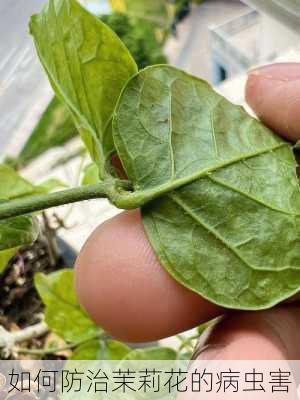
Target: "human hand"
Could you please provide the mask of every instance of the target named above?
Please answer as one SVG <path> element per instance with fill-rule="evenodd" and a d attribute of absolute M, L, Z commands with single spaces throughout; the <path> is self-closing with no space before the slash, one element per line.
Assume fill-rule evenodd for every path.
<path fill-rule="evenodd" d="M 98 227 L 88 240 L 78 257 L 76 271 L 76 283 L 79 296 L 84 307 L 99 324 L 114 336 L 126 341 L 149 341 L 176 334 L 222 314 L 225 316 L 216 324 L 207 338 L 199 343 L 195 355 L 199 359 L 288 359 L 300 359 L 300 307 L 295 304 L 283 305 L 271 310 L 255 312 L 229 312 L 211 303 L 177 283 L 161 266 L 144 232 L 139 210 L 125 212 L 115 217 Z M 267 66 L 250 72 L 246 89 L 246 99 L 261 120 L 279 134 L 293 141 L 300 139 L 300 64 L 292 63 Z"/>

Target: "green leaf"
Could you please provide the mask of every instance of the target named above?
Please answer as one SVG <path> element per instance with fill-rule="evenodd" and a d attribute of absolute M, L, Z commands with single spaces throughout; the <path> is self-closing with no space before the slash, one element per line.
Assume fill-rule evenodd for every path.
<path fill-rule="evenodd" d="M 100 171 L 104 176 L 104 167 L 106 159 L 114 149 L 111 132 L 111 119 L 113 111 L 121 90 L 126 82 L 137 70 L 136 64 L 128 51 L 116 34 L 98 19 L 87 11 L 75 0 L 49 0 L 43 11 L 39 14 L 32 17 L 30 27 L 40 59 L 48 75 L 49 79 L 56 94 L 67 106 L 93 159 L 100 166 Z"/>
<path fill-rule="evenodd" d="M 3 273 L 9 262 L 16 254 L 18 251 L 19 247 L 16 247 L 14 248 L 2 251 L 0 251 L 0 274 Z"/>
<path fill-rule="evenodd" d="M 99 333 L 99 329 L 92 320 L 88 317 L 86 313 L 79 304 L 74 287 L 74 274 L 72 270 L 66 269 L 46 275 L 41 273 L 35 274 L 35 286 L 46 307 L 45 314 L 45 318 L 47 323 L 52 330 L 68 342 L 76 342 L 87 339 Z"/>
<path fill-rule="evenodd" d="M 22 216 L 18 217 L 12 218 L 0 221 L 0 251 L 5 250 L 10 250 L 22 245 L 30 244 L 35 241 L 38 235 L 39 231 L 39 227 L 38 223 L 36 219 L 28 216 Z"/>
<path fill-rule="evenodd" d="M 38 222 L 35 218 L 28 216 L 20 216 L 22 217 L 12 218 L 0 221 L 0 273 L 2 273 L 10 260 L 16 253 L 20 246 L 29 244 L 36 240 L 39 232 Z M 35 187 L 30 182 L 23 178 L 12 168 L 8 166 L 0 164 L 0 201 L 5 201 L 29 195 L 33 195 L 35 191 Z"/>
<path fill-rule="evenodd" d="M 62 146 L 77 135 L 78 133 L 76 129 L 72 118 L 65 105 L 59 101 L 56 97 L 54 97 L 42 115 L 38 123 L 32 132 L 18 156 L 17 161 L 19 167 L 25 166 L 36 158 L 52 148 Z"/>
<path fill-rule="evenodd" d="M 131 348 L 123 343 L 113 340 L 102 341 L 98 340 L 94 340 L 83 344 L 77 347 L 74 351 L 72 355 L 71 360 L 122 360 L 127 354 L 131 352 Z"/>
<path fill-rule="evenodd" d="M 7 199 L 7 200 L 25 196 L 33 194 L 35 190 L 34 186 L 29 182 L 23 178 L 12 168 L 6 165 L 0 164 L 0 183 L 1 181 L 0 190 L 0 199 Z"/>
<path fill-rule="evenodd" d="M 83 176 L 82 181 L 82 185 L 88 185 L 97 184 L 99 181 L 99 171 L 98 166 L 94 163 L 92 163 L 85 167 Z"/>
<path fill-rule="evenodd" d="M 139 69 L 144 68 L 150 65 L 166 63 L 167 60 L 163 52 L 163 43 L 158 39 L 157 30 L 153 25 L 153 23 L 144 19 L 136 18 L 132 17 L 127 14 L 116 12 L 114 12 L 108 15 L 101 16 L 101 20 L 109 26 L 119 37 L 129 50 L 138 66 Z"/>
<path fill-rule="evenodd" d="M 123 360 L 130 361 L 134 361 L 155 360 L 176 360 L 177 356 L 177 355 L 176 351 L 170 348 L 164 347 L 151 347 L 147 348 L 142 348 L 133 350 L 125 356 Z"/>
<path fill-rule="evenodd" d="M 156 197 L 157 199 L 144 206 L 142 212 L 145 229 L 152 245 L 163 266 L 179 282 L 215 303 L 231 308 L 246 309 L 260 309 L 270 307 L 298 292 L 300 288 L 300 222 L 300 192 L 296 174 L 296 164 L 291 145 L 282 140 L 239 107 L 232 104 L 214 91 L 209 84 L 172 67 L 158 66 L 145 69 L 129 81 L 119 100 L 113 124 L 115 144 L 127 175 L 134 185 L 135 191 L 134 195 L 145 201 Z"/>

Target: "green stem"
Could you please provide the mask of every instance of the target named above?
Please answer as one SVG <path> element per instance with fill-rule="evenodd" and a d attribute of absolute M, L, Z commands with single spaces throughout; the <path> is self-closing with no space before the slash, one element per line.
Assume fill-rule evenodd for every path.
<path fill-rule="evenodd" d="M 116 191 L 116 181 L 108 181 L 106 182 L 101 182 L 95 185 L 91 185 L 73 188 L 72 189 L 64 190 L 53 193 L 41 195 L 37 195 L 11 200 L 6 202 L 0 203 L 0 220 L 31 213 L 66 204 L 73 203 L 85 200 L 100 198 L 106 198 Z"/>

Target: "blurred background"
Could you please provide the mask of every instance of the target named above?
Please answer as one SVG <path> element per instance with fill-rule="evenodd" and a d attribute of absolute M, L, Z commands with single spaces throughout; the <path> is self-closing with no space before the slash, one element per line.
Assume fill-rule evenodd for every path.
<path fill-rule="evenodd" d="M 244 87 L 247 71 L 255 66 L 271 62 L 290 61 L 300 61 L 300 4 L 298 0 L 273 1 L 245 0 L 81 0 L 83 5 L 110 25 L 130 49 L 140 68 L 157 63 L 169 63 L 207 80 L 233 102 L 244 104 Z M 55 98 L 39 62 L 28 29 L 29 16 L 43 8 L 44 0 L 11 0 L 0 2 L 0 157 L 21 171 L 24 176 L 35 182 L 55 176 L 68 185 L 76 185 L 82 182 L 89 161 L 78 139 L 76 130 L 66 110 Z M 93 228 L 104 220 L 118 212 L 103 199 L 70 207 L 66 206 L 54 211 L 68 228 L 61 231 L 62 237 L 78 251 Z M 87 171 L 91 178 L 93 171 Z"/>

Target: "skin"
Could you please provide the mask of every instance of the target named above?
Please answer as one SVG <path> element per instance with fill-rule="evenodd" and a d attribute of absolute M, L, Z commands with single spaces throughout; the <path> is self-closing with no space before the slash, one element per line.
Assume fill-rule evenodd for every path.
<path fill-rule="evenodd" d="M 195 358 L 202 359 L 300 359 L 300 307 L 296 303 L 284 305 L 271 310 L 259 312 L 230 312 L 210 303 L 173 280 L 162 268 L 147 239 L 141 223 L 139 210 L 121 213 L 97 228 L 87 241 L 78 258 L 76 268 L 76 286 L 82 304 L 95 321 L 118 339 L 134 342 L 155 340 L 172 335 L 193 327 L 218 315 L 224 315 L 205 338 L 201 338 L 195 353 Z M 300 140 L 300 63 L 271 65 L 250 71 L 246 87 L 246 100 L 262 121 L 280 135 L 292 141 Z"/>

